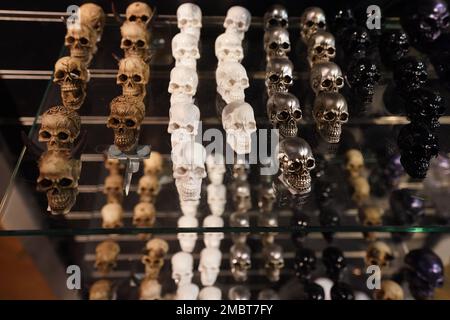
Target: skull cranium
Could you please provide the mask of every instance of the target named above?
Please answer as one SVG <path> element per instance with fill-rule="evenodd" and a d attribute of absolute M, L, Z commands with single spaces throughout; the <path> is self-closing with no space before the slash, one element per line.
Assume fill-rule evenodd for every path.
<path fill-rule="evenodd" d="M 227 103 L 230 103 L 234 101 L 241 100 L 245 100 L 245 94 L 244 90 L 249 87 L 249 81 L 246 70 L 240 63 L 228 61 L 220 64 L 216 70 L 217 92 L 221 95 L 223 100 Z"/>
<path fill-rule="evenodd" d="M 147 27 L 150 22 L 153 15 L 153 12 L 151 8 L 146 3 L 142 2 L 133 2 L 127 7 L 125 15 L 126 17 L 127 22 L 136 23 L 143 25 L 145 27 Z"/>
<path fill-rule="evenodd" d="M 81 24 L 86 24 L 90 26 L 95 32 L 96 36 L 96 40 L 98 43 L 101 39 L 105 23 L 106 17 L 103 9 L 99 6 L 93 3 L 86 3 L 81 5 L 79 9 L 80 21 Z"/>

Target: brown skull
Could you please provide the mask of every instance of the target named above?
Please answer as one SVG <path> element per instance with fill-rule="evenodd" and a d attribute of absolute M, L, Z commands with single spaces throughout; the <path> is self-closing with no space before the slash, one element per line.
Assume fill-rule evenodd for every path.
<path fill-rule="evenodd" d="M 55 106 L 46 111 L 41 118 L 41 127 L 39 131 L 39 141 L 47 144 L 47 150 L 58 149 L 69 149 L 73 147 L 73 143 L 80 133 L 81 121 L 79 115 L 72 110 L 61 106 Z"/>

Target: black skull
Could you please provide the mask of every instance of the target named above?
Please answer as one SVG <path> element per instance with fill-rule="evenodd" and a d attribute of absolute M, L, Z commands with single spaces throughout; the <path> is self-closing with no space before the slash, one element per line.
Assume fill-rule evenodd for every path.
<path fill-rule="evenodd" d="M 332 18 L 331 25 L 331 29 L 338 40 L 343 35 L 347 29 L 352 28 L 356 26 L 356 20 L 354 16 L 354 14 L 351 8 L 343 8 L 338 10 Z"/>
<path fill-rule="evenodd" d="M 357 97 L 360 103 L 365 104 L 371 104 L 373 96 L 375 91 L 375 87 L 380 79 L 380 73 L 379 69 L 373 60 L 369 58 L 360 58 L 362 59 L 355 60 L 350 64 L 347 70 L 347 74 L 346 74 L 348 83 L 353 96 Z"/>
<path fill-rule="evenodd" d="M 450 63 L 449 65 L 450 57 L 450 34 L 446 33 L 447 34 L 442 34 L 434 44 L 435 49 L 433 51 L 429 56 L 435 70 L 441 81 L 450 89 Z"/>
<path fill-rule="evenodd" d="M 342 252 L 339 248 L 335 247 L 328 247 L 323 250 L 322 256 L 322 260 L 326 268 L 326 272 L 329 277 L 334 281 L 338 280 L 341 272 L 346 266 L 346 260 Z"/>
<path fill-rule="evenodd" d="M 415 299 L 424 300 L 432 298 L 434 293 L 434 289 L 443 286 L 444 282 L 444 269 L 442 261 L 434 252 L 429 249 L 424 248 L 410 251 L 405 257 L 404 261 L 407 267 L 407 279 L 411 293 Z"/>
<path fill-rule="evenodd" d="M 319 284 L 312 282 L 310 283 L 305 284 L 304 289 L 306 295 L 306 299 L 311 300 L 324 300 L 325 298 L 325 293 L 323 288 Z"/>
<path fill-rule="evenodd" d="M 324 208 L 328 206 L 330 204 L 334 197 L 334 195 L 336 191 L 336 187 L 335 183 L 323 179 L 316 181 L 316 182 L 314 186 L 314 191 L 316 202 L 319 208 Z"/>
<path fill-rule="evenodd" d="M 329 207 L 325 207 L 327 208 L 322 208 L 320 209 L 319 218 L 319 222 L 321 226 L 326 227 L 335 227 L 340 225 L 340 217 L 338 211 L 333 208 Z M 323 232 L 323 235 L 326 241 L 329 243 L 333 241 L 333 237 L 334 233 L 332 232 Z"/>
<path fill-rule="evenodd" d="M 428 75 L 425 64 L 414 57 L 406 57 L 399 59 L 395 66 L 393 76 L 396 87 L 400 90 L 402 94 L 407 95 L 412 91 L 418 89 L 424 85 L 428 79 Z"/>
<path fill-rule="evenodd" d="M 307 233 L 306 229 L 310 222 L 310 217 L 303 213 L 298 210 L 294 210 L 293 215 L 291 219 L 291 224 L 292 226 L 297 228 L 296 230 L 292 232 L 291 236 L 293 244 L 299 248 L 303 247 L 303 242 L 308 233 Z"/>
<path fill-rule="evenodd" d="M 408 226 L 416 224 L 425 214 L 425 208 L 423 199 L 415 195 L 413 191 L 409 189 L 399 189 L 393 191 L 390 196 L 389 200 L 392 217 L 392 223 L 395 225 L 404 226 Z"/>
<path fill-rule="evenodd" d="M 357 27 L 352 27 L 347 29 L 344 33 L 342 39 L 342 45 L 344 53 L 348 56 L 354 58 L 358 58 L 366 56 L 368 52 L 370 52 L 372 45 L 371 37 L 366 27 L 355 26 Z"/>
<path fill-rule="evenodd" d="M 315 253 L 313 250 L 306 248 L 299 248 L 296 253 L 294 264 L 295 273 L 299 280 L 303 282 L 309 280 L 311 276 L 311 272 L 316 269 L 316 258 Z"/>
<path fill-rule="evenodd" d="M 439 118 L 443 115 L 445 111 L 445 107 L 444 102 L 442 98 L 438 92 L 434 92 L 427 89 L 422 88 L 412 92 L 408 97 L 406 105 L 406 112 L 410 120 L 414 122 L 421 122 L 428 126 L 432 130 L 439 128 Z"/>
<path fill-rule="evenodd" d="M 348 284 L 341 282 L 336 282 L 331 289 L 330 293 L 332 301 L 333 300 L 354 300 L 355 298 L 352 288 Z"/>
<path fill-rule="evenodd" d="M 396 61 L 408 55 L 409 49 L 409 39 L 407 35 L 404 31 L 400 30 L 390 30 L 388 31 L 384 31 L 381 37 L 379 47 L 380 54 L 382 62 L 386 67 L 392 68 Z"/>

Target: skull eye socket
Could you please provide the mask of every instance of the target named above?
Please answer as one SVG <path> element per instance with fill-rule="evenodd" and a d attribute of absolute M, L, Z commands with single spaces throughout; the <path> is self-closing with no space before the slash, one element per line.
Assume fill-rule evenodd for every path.
<path fill-rule="evenodd" d="M 128 39 L 126 39 L 123 41 L 123 45 L 126 47 L 130 47 L 132 45 L 132 41 Z"/>
<path fill-rule="evenodd" d="M 186 91 L 189 93 L 193 91 L 193 87 L 191 85 L 187 84 L 185 87 Z"/>
<path fill-rule="evenodd" d="M 340 117 L 340 120 L 343 121 L 347 121 L 349 117 L 347 113 L 342 113 Z"/>
<path fill-rule="evenodd" d="M 67 178 L 63 178 L 59 181 L 59 185 L 62 187 L 68 187 L 72 185 L 73 181 L 72 179 Z"/>
<path fill-rule="evenodd" d="M 282 43 L 281 47 L 286 50 L 290 48 L 290 44 L 286 42 L 285 42 L 283 43 Z"/>
<path fill-rule="evenodd" d="M 273 42 L 269 44 L 269 48 L 272 50 L 276 50 L 278 47 L 277 43 Z"/>
<path fill-rule="evenodd" d="M 283 78 L 284 82 L 288 84 L 290 84 L 292 81 L 292 77 L 288 75 L 285 75 Z"/>
<path fill-rule="evenodd" d="M 135 74 L 132 78 L 134 82 L 141 82 L 142 78 L 140 75 Z"/>
<path fill-rule="evenodd" d="M 287 25 L 287 20 L 283 19 L 280 21 L 281 28 L 282 27 L 286 27 Z"/>
<path fill-rule="evenodd" d="M 145 42 L 142 40 L 138 40 L 136 43 L 137 47 L 141 48 L 145 46 Z"/>
<path fill-rule="evenodd" d="M 75 79 L 78 79 L 80 77 L 81 73 L 79 70 L 75 69 L 74 69 L 70 71 L 70 76 Z"/>
<path fill-rule="evenodd" d="M 336 116 L 334 112 L 328 111 L 330 112 L 326 112 L 324 115 L 324 119 L 327 121 L 331 121 L 335 120 Z"/>
<path fill-rule="evenodd" d="M 306 167 L 309 169 L 311 169 L 315 167 L 315 161 L 312 159 L 308 159 L 306 163 Z"/>
<path fill-rule="evenodd" d="M 65 74 L 66 73 L 60 70 L 59 70 L 55 72 L 54 76 L 56 79 L 60 79 L 64 78 Z"/>
<path fill-rule="evenodd" d="M 293 172 L 295 172 L 299 170 L 302 166 L 300 162 L 296 161 L 292 163 L 288 166 L 288 171 Z"/>
<path fill-rule="evenodd" d="M 128 75 L 122 74 L 119 75 L 119 80 L 123 82 L 127 81 L 128 77 L 126 76 Z"/>
<path fill-rule="evenodd" d="M 277 119 L 280 121 L 284 121 L 288 119 L 289 117 L 289 113 L 285 111 L 283 111 L 277 114 Z"/>
<path fill-rule="evenodd" d="M 48 131 L 41 131 L 40 133 L 40 137 L 44 139 L 50 139 L 51 135 Z"/>
<path fill-rule="evenodd" d="M 336 81 L 336 85 L 338 86 L 342 86 L 344 82 L 343 78 L 341 77 L 337 77 Z"/>
<path fill-rule="evenodd" d="M 89 44 L 89 40 L 87 38 L 83 37 L 80 38 L 80 42 L 82 45 L 86 45 Z"/>
<path fill-rule="evenodd" d="M 335 49 L 330 47 L 330 48 L 327 49 L 328 54 L 333 55 L 335 53 Z"/>
<path fill-rule="evenodd" d="M 149 20 L 149 16 L 148 18 L 146 15 L 142 15 L 144 16 L 140 16 L 142 17 L 140 18 L 142 22 L 145 22 Z"/>
<path fill-rule="evenodd" d="M 66 41 L 69 43 L 73 43 L 75 41 L 74 37 L 70 36 L 66 38 Z"/>
<path fill-rule="evenodd" d="M 310 20 L 306 22 L 306 26 L 310 28 L 314 25 L 314 22 Z"/>
<path fill-rule="evenodd" d="M 301 119 L 302 118 L 302 114 L 300 110 L 295 110 L 293 113 L 293 117 L 297 120 Z"/>
<path fill-rule="evenodd" d="M 331 87 L 332 83 L 333 82 L 329 79 L 327 79 L 323 81 L 321 85 L 326 88 Z"/>
<path fill-rule="evenodd" d="M 126 119 L 125 124 L 127 127 L 134 127 L 136 124 L 136 122 L 132 119 Z"/>
<path fill-rule="evenodd" d="M 188 125 L 187 124 L 186 129 L 189 133 L 192 133 L 194 131 L 194 127 L 192 125 Z"/>
<path fill-rule="evenodd" d="M 321 29 L 324 29 L 325 27 L 325 23 L 322 21 L 318 23 L 318 27 Z"/>
<path fill-rule="evenodd" d="M 50 180 L 48 179 L 45 179 L 41 180 L 38 184 L 39 188 L 45 189 L 50 188 L 53 184 L 54 183 Z"/>
<path fill-rule="evenodd" d="M 273 18 L 269 20 L 268 21 L 269 26 L 273 26 L 271 27 L 277 26 L 278 22 L 276 19 Z"/>
<path fill-rule="evenodd" d="M 59 140 L 65 141 L 66 140 L 70 137 L 69 136 L 67 133 L 63 132 L 59 132 L 57 136 Z"/>
<path fill-rule="evenodd" d="M 320 54 L 321 53 L 323 52 L 323 48 L 321 46 L 317 46 L 315 49 L 316 53 Z"/>
<path fill-rule="evenodd" d="M 131 15 L 129 18 L 129 21 L 133 22 L 137 20 L 137 17 L 135 15 Z"/>
<path fill-rule="evenodd" d="M 229 26 L 233 24 L 233 21 L 230 19 L 226 19 L 225 21 L 225 25 Z"/>
<path fill-rule="evenodd" d="M 269 76 L 269 80 L 272 82 L 278 82 L 279 80 L 279 76 L 277 74 L 273 74 Z"/>

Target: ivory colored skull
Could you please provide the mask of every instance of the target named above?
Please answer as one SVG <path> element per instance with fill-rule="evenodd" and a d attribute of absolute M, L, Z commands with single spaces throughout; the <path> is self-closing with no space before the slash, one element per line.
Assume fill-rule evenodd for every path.
<path fill-rule="evenodd" d="M 110 280 L 103 279 L 99 280 L 98 280 L 92 284 L 89 290 L 89 300 L 112 300 L 114 295 L 112 282 Z"/>
<path fill-rule="evenodd" d="M 140 200 L 141 202 L 145 202 L 154 203 L 158 194 L 159 194 L 160 188 L 159 181 L 157 177 L 153 175 L 143 175 L 139 180 L 137 193 L 140 195 Z"/>
<path fill-rule="evenodd" d="M 250 292 L 249 288 L 243 285 L 237 285 L 232 287 L 231 287 L 228 292 L 228 299 L 231 300 L 250 300 L 251 296 L 251 292 Z"/>
<path fill-rule="evenodd" d="M 313 116 L 316 123 L 316 128 L 323 139 L 329 143 L 339 143 L 342 130 L 342 125 L 348 122 L 349 116 L 348 108 L 346 98 L 337 92 L 322 92 L 315 98 L 313 110 Z"/>
<path fill-rule="evenodd" d="M 72 110 L 61 106 L 55 106 L 47 110 L 41 117 L 41 126 L 39 132 L 39 141 L 47 144 L 47 150 L 58 149 L 71 149 L 75 140 L 80 134 L 81 120 L 78 114 Z"/>
<path fill-rule="evenodd" d="M 183 3 L 178 7 L 176 15 L 177 15 L 177 23 L 178 27 L 182 32 L 190 34 L 196 37 L 198 41 L 200 37 L 200 30 L 202 26 L 202 12 L 199 6 L 195 4 L 191 3 Z"/>
<path fill-rule="evenodd" d="M 234 244 L 230 249 L 230 265 L 234 280 L 238 282 L 245 282 L 248 277 L 248 271 L 251 267 L 251 251 L 249 247 L 242 243 Z"/>
<path fill-rule="evenodd" d="M 117 258 L 120 252 L 120 248 L 118 244 L 111 240 L 105 240 L 96 246 L 96 254 L 95 267 L 100 273 L 105 274 L 109 273 L 112 269 L 116 267 L 117 263 Z"/>
<path fill-rule="evenodd" d="M 180 208 L 182 212 L 183 215 L 191 217 L 196 217 L 197 213 L 197 211 L 200 201 L 198 200 L 187 200 L 185 201 L 180 201 Z"/>
<path fill-rule="evenodd" d="M 204 248 L 201 252 L 200 257 L 200 261 L 198 270 L 201 274 L 201 282 L 203 286 L 212 286 L 216 281 L 218 275 L 220 271 L 220 267 L 222 256 L 222 254 L 220 250 L 216 248 Z"/>
<path fill-rule="evenodd" d="M 188 33 L 177 33 L 172 39 L 172 55 L 176 61 L 175 66 L 185 66 L 196 70 L 197 61 L 200 57 L 200 53 L 198 47 L 198 39 L 194 36 Z"/>
<path fill-rule="evenodd" d="M 291 50 L 291 44 L 289 36 L 289 32 L 284 28 L 280 27 L 276 27 L 269 30 L 265 32 L 264 37 L 264 49 L 269 60 L 272 57 L 286 57 Z"/>
<path fill-rule="evenodd" d="M 130 56 L 120 60 L 119 64 L 119 68 L 116 80 L 116 84 L 120 85 L 122 88 L 122 94 L 124 95 L 135 96 L 143 98 L 146 94 L 146 87 L 149 81 L 150 73 L 149 67 L 140 57 L 136 56 Z"/>
<path fill-rule="evenodd" d="M 145 112 L 145 106 L 140 98 L 132 96 L 126 96 L 122 95 L 113 99 L 110 104 L 111 112 L 108 120 L 107 127 L 113 129 L 114 133 L 114 143 L 118 149 L 124 152 L 131 152 L 137 146 L 141 123 L 144 118 Z"/>
<path fill-rule="evenodd" d="M 266 69 L 265 82 L 268 94 L 270 96 L 276 92 L 287 92 L 293 83 L 293 65 L 291 61 L 286 57 L 274 57 L 269 60 L 267 64 Z"/>
<path fill-rule="evenodd" d="M 121 163 L 119 159 L 106 158 L 104 162 L 105 168 L 109 171 L 110 175 L 119 174 L 124 169 L 124 165 Z"/>
<path fill-rule="evenodd" d="M 219 64 L 225 62 L 235 62 L 240 63 L 244 57 L 244 54 L 242 46 L 242 42 L 238 33 L 234 32 L 228 32 L 220 35 L 216 38 L 215 45 L 215 54 L 219 62 Z"/>
<path fill-rule="evenodd" d="M 236 32 L 240 37 L 243 41 L 245 34 L 249 29 L 251 22 L 251 15 L 249 11 L 245 8 L 240 6 L 233 6 L 228 9 L 223 25 L 227 32 Z"/>
<path fill-rule="evenodd" d="M 402 288 L 397 282 L 390 280 L 382 280 L 381 282 L 380 289 L 375 290 L 374 295 L 374 299 L 377 300 L 404 300 L 404 293 Z"/>
<path fill-rule="evenodd" d="M 136 23 L 141 25 L 145 27 L 147 27 L 149 24 L 153 15 L 153 12 L 149 5 L 145 4 L 147 3 L 137 1 L 132 3 L 127 7 L 125 15 L 126 17 L 127 22 Z"/>
<path fill-rule="evenodd" d="M 102 227 L 105 228 L 119 228 L 123 226 L 123 222 L 122 221 L 124 212 L 122 207 L 121 204 L 117 203 L 109 203 L 105 205 L 104 205 L 101 210 L 102 222 Z"/>
<path fill-rule="evenodd" d="M 359 208 L 359 213 L 358 211 L 359 219 L 360 223 L 365 226 L 382 226 L 382 221 L 383 209 L 379 207 L 371 205 L 366 205 Z M 363 234 L 366 240 L 372 241 L 376 240 L 377 236 L 377 232 L 368 232 Z"/>
<path fill-rule="evenodd" d="M 157 238 L 148 241 L 146 245 L 146 250 L 147 248 L 148 253 L 141 258 L 141 262 L 145 265 L 145 277 L 149 279 L 157 279 L 159 275 L 160 271 L 164 264 L 164 260 L 167 253 L 168 253 L 169 249 L 168 243 L 164 240 Z"/>
<path fill-rule="evenodd" d="M 155 208 L 153 204 L 148 202 L 140 202 L 134 207 L 133 224 L 137 227 L 151 227 L 154 225 L 156 217 L 156 212 Z"/>
<path fill-rule="evenodd" d="M 145 159 L 144 160 L 144 174 L 147 175 L 152 175 L 157 176 L 161 173 L 163 169 L 163 165 L 164 161 L 162 156 L 159 152 L 155 151 L 152 151 L 149 158 Z"/>
<path fill-rule="evenodd" d="M 264 247 L 263 252 L 263 256 L 265 272 L 267 277 L 271 282 L 275 282 L 279 281 L 280 277 L 281 270 L 284 266 L 283 250 L 281 246 L 276 244 L 268 244 Z"/>
<path fill-rule="evenodd" d="M 171 135 L 171 139 L 172 149 L 178 144 L 188 142 L 193 142 L 197 134 L 200 120 L 200 112 L 199 108 L 195 105 L 190 103 L 179 103 L 171 106 L 169 110 L 169 118 L 168 131 Z"/>
<path fill-rule="evenodd" d="M 333 62 L 324 62 L 322 63 L 318 63 L 313 65 L 311 69 L 310 76 L 310 84 L 312 89 L 317 96 L 322 91 L 329 92 L 337 92 L 344 87 L 344 78 L 341 70 L 339 66 Z"/>
<path fill-rule="evenodd" d="M 309 38 L 308 45 L 308 60 L 310 67 L 317 63 L 327 62 L 333 60 L 336 55 L 336 47 L 335 40 L 334 36 L 330 33 L 325 31 L 318 31 Z"/>
<path fill-rule="evenodd" d="M 300 21 L 300 31 L 301 37 L 304 43 L 307 44 L 310 37 L 315 33 L 320 30 L 325 30 L 327 26 L 326 21 L 326 17 L 324 12 L 321 8 L 315 7 L 309 7 L 304 10 L 301 16 Z"/>
<path fill-rule="evenodd" d="M 72 158 L 71 153 L 67 150 L 61 149 L 63 150 L 50 150 L 42 154 L 38 162 L 39 170 L 39 176 L 37 180 L 37 191 L 46 193 L 48 204 L 52 214 L 67 214 L 76 202 L 76 197 L 78 194 L 78 181 L 80 176 L 82 164 L 80 160 Z"/>
<path fill-rule="evenodd" d="M 122 38 L 120 47 L 124 52 L 125 57 L 135 56 L 140 57 L 143 61 L 147 63 L 149 59 L 150 41 L 150 34 L 142 24 L 125 22 L 120 29 Z"/>
<path fill-rule="evenodd" d="M 55 64 L 53 78 L 53 82 L 60 86 L 61 101 L 66 108 L 75 109 L 79 109 L 83 103 L 86 96 L 86 86 L 89 79 L 89 74 L 86 65 L 80 59 L 67 56 L 59 59 Z"/>
<path fill-rule="evenodd" d="M 177 144 L 175 148 L 172 150 L 173 172 L 173 176 L 175 179 L 175 183 L 180 197 L 180 201 L 192 201 L 199 200 L 200 198 L 202 180 L 206 177 L 205 163 L 206 153 L 205 149 L 200 143 L 191 143 L 187 143 Z"/>
<path fill-rule="evenodd" d="M 96 40 L 98 43 L 101 39 L 106 19 L 105 13 L 101 7 L 93 3 L 85 3 L 79 7 L 80 23 L 89 25 L 95 32 Z"/>
<path fill-rule="evenodd" d="M 381 241 L 376 241 L 368 245 L 366 252 L 365 262 L 367 267 L 371 265 L 377 265 L 382 269 L 388 266 L 394 257 L 391 248 L 385 243 Z"/>
<path fill-rule="evenodd" d="M 235 101 L 230 103 L 223 109 L 222 116 L 222 123 L 227 135 L 226 138 L 227 142 L 237 154 L 246 154 L 251 152 L 251 134 L 256 132 L 256 122 L 254 115 L 253 108 L 247 103 L 243 101 Z"/>
<path fill-rule="evenodd" d="M 346 163 L 345 168 L 349 174 L 351 179 L 359 176 L 363 176 L 365 170 L 364 159 L 363 155 L 360 150 L 354 149 L 349 149 L 345 154 Z"/>
<path fill-rule="evenodd" d="M 353 191 L 352 199 L 356 204 L 361 205 L 369 199 L 370 195 L 370 186 L 366 178 L 364 177 L 359 176 L 351 180 L 351 184 L 353 187 L 354 193 Z"/>
<path fill-rule="evenodd" d="M 212 215 L 220 217 L 224 213 L 225 209 L 226 201 L 226 187 L 221 184 L 217 185 L 211 184 L 207 186 L 207 202 L 209 206 Z"/>
<path fill-rule="evenodd" d="M 66 34 L 65 39 L 65 45 L 70 51 L 70 57 L 79 59 L 87 66 L 88 66 L 97 50 L 96 44 L 96 40 L 97 36 L 95 31 L 91 27 L 86 24 L 74 24 L 69 27 Z"/>
<path fill-rule="evenodd" d="M 178 286 L 176 293 L 175 300 L 197 300 L 198 295 L 199 293 L 199 289 L 197 285 L 190 283 Z"/>
<path fill-rule="evenodd" d="M 181 232 L 176 234 L 179 241 L 182 251 L 190 253 L 193 252 L 198 236 L 197 233 L 185 233 Z M 198 226 L 198 221 L 196 218 L 188 216 L 183 216 L 178 219 L 178 228 L 197 228 Z"/>
<path fill-rule="evenodd" d="M 172 278 L 178 286 L 180 286 L 191 283 L 193 275 L 193 263 L 194 263 L 192 255 L 188 253 L 184 252 L 178 252 L 173 255 L 171 259 L 172 269 Z"/>
<path fill-rule="evenodd" d="M 212 185 L 222 185 L 223 181 L 223 178 L 226 171 L 224 158 L 222 154 L 215 152 L 217 153 L 211 154 L 209 154 L 206 159 L 206 165 L 207 169 L 208 177 Z"/>
<path fill-rule="evenodd" d="M 140 285 L 139 292 L 139 299 L 142 300 L 161 300 L 161 291 L 162 287 L 160 283 L 155 279 L 144 278 L 141 283 Z"/>
<path fill-rule="evenodd" d="M 121 175 L 117 174 L 111 174 L 105 178 L 103 192 L 107 197 L 107 202 L 110 203 L 122 203 L 123 199 L 123 178 Z"/>
<path fill-rule="evenodd" d="M 205 247 L 210 248 L 214 248 L 219 249 L 221 241 L 224 237 L 224 233 L 222 232 L 205 232 L 204 235 L 204 241 Z M 223 219 L 219 216 L 209 215 L 204 219 L 203 223 L 203 227 L 206 228 L 222 228 L 224 225 Z"/>
<path fill-rule="evenodd" d="M 221 96 L 222 98 L 227 104 L 236 101 L 243 101 L 245 98 L 245 91 L 249 86 L 249 80 L 245 69 L 239 62 L 222 62 L 216 70 L 217 91 Z"/>
<path fill-rule="evenodd" d="M 188 67 L 182 66 L 176 66 L 171 70 L 170 75 L 170 80 L 168 90 L 172 95 L 177 94 L 182 94 L 187 96 L 192 97 L 196 94 L 198 83 L 198 76 L 196 70 Z"/>
<path fill-rule="evenodd" d="M 222 293 L 220 289 L 216 287 L 212 286 L 208 286 L 210 287 L 205 287 L 200 290 L 198 297 L 199 300 L 221 300 L 222 298 Z"/>

